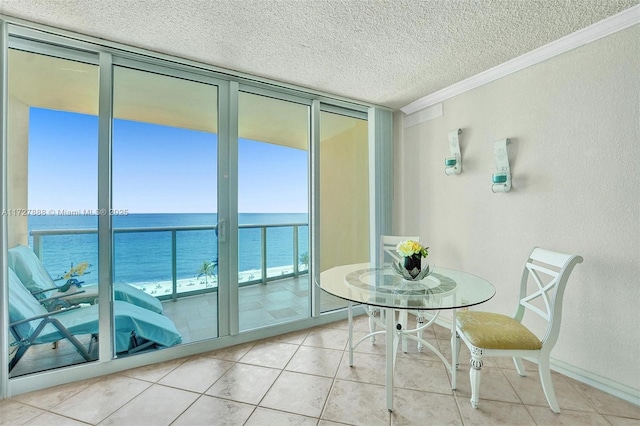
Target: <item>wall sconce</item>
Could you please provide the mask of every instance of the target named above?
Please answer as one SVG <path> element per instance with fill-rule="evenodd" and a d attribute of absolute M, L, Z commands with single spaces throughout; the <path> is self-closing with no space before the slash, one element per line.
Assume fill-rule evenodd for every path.
<path fill-rule="evenodd" d="M 461 133 L 461 129 L 456 129 L 451 131 L 450 131 L 448 136 L 450 152 L 451 156 L 445 159 L 445 174 L 448 175 L 460 174 L 462 170 L 461 156 L 459 144 L 459 136 Z"/>
<path fill-rule="evenodd" d="M 509 138 L 499 140 L 494 143 L 494 153 L 496 165 L 496 173 L 492 174 L 492 192 L 496 193 L 501 192 L 508 192 L 511 188 L 511 177 L 507 147 L 510 142 Z"/>

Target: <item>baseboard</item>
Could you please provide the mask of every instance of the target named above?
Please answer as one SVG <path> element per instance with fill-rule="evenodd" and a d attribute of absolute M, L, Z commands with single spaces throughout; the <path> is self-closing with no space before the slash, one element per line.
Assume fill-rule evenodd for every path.
<path fill-rule="evenodd" d="M 559 360 L 551 358 L 550 363 L 551 369 L 568 377 L 626 401 L 632 404 L 640 406 L 640 390 L 629 387 L 593 373 Z M 438 318 L 435 323 L 448 329 L 452 328 L 450 319 L 446 319 Z M 529 361 L 536 363 L 534 359 Z"/>
<path fill-rule="evenodd" d="M 606 378 L 584 370 L 559 360 L 553 359 L 550 360 L 551 365 L 551 369 L 573 379 L 581 382 L 607 393 L 633 404 L 640 406 L 640 390 L 629 387 Z"/>

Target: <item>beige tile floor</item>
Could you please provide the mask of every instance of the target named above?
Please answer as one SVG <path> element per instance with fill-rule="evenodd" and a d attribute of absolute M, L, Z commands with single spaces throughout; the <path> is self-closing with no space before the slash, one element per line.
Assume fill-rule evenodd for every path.
<path fill-rule="evenodd" d="M 452 391 L 449 376 L 444 366 L 432 353 L 419 353 L 411 343 L 408 352 L 399 354 L 396 365 L 394 410 L 391 414 L 386 410 L 384 380 L 384 341 L 373 345 L 367 340 L 357 348 L 354 367 L 347 366 L 347 321 L 341 321 L 333 324 L 132 370 L 17 396 L 0 402 L 0 424 L 5 425 L 288 425 L 565 425 L 640 425 L 640 407 L 631 404 L 559 374 L 552 375 L 562 413 L 558 415 L 551 412 L 547 405 L 533 364 L 525 364 L 530 374 L 524 378 L 518 376 L 509 360 L 487 360 L 483 375 L 480 409 L 473 410 L 469 405 L 468 352 L 463 348 L 457 391 Z M 436 327 L 425 336 L 446 355 L 450 354 L 447 329 Z M 355 336 L 362 336 L 368 328 L 366 317 L 357 317 Z"/>

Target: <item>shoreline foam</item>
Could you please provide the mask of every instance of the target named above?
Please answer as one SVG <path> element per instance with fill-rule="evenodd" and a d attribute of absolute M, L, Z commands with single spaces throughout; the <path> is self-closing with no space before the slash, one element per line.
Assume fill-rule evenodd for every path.
<path fill-rule="evenodd" d="M 193 291 L 217 287 L 217 274 L 206 279 L 203 277 L 182 278 L 176 280 L 177 292 Z M 163 280 L 165 281 L 154 281 L 136 282 L 126 283 L 144 291 L 155 297 L 172 294 L 172 281 Z M 261 270 L 255 269 L 253 270 L 243 271 L 239 272 L 238 279 L 240 284 L 261 278 Z M 279 267 L 267 268 L 267 277 L 273 278 L 279 276 L 293 273 L 293 265 Z M 299 271 L 306 272 L 306 269 Z"/>

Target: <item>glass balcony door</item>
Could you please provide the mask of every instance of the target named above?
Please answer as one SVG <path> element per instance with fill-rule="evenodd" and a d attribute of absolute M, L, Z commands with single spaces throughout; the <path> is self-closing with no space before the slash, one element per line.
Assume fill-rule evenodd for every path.
<path fill-rule="evenodd" d="M 369 162 L 368 129 L 366 120 L 326 111 L 321 111 L 320 116 L 320 128 L 319 193 L 320 218 L 319 229 L 316 230 L 320 240 L 319 267 L 320 273 L 335 266 L 369 261 L 370 233 L 369 216 L 370 212 L 369 189 Z M 348 302 L 320 291 L 321 313 L 345 307 Z"/>
<path fill-rule="evenodd" d="M 182 337 L 182 344 L 218 337 L 218 248 L 217 233 L 218 93 L 217 86 L 174 76 L 114 65 L 113 74 L 113 122 L 112 169 L 113 237 L 114 251 L 113 264 L 114 282 L 134 287 L 161 302 L 163 314 L 173 322 Z"/>
<path fill-rule="evenodd" d="M 98 237 L 97 233 L 98 183 L 98 79 L 97 55 L 83 54 L 72 49 L 57 49 L 55 55 L 46 55 L 27 50 L 13 48 L 8 51 L 8 73 L 7 208 L 9 254 L 9 322 L 14 323 L 36 317 L 41 318 L 30 322 L 9 326 L 10 348 L 10 377 L 91 361 L 98 358 L 99 336 L 97 330 L 99 311 L 94 303 L 98 296 Z M 39 331 L 37 327 L 43 319 L 56 318 L 56 312 L 79 303 L 84 306 L 82 325 L 74 336 L 86 352 L 76 351 L 69 339 L 60 340 L 53 346 L 46 343 L 52 327 Z M 70 311 L 61 322 L 68 325 L 71 320 L 80 316 Z"/>
<path fill-rule="evenodd" d="M 315 274 L 335 265 L 369 259 L 370 233 L 369 215 L 373 182 L 366 122 L 370 108 L 266 81 L 208 70 L 175 58 L 163 58 L 102 44 L 100 40 L 80 39 L 11 24 L 8 37 L 6 135 L 7 169 L 5 182 L 8 250 L 25 245 L 56 287 L 81 289 L 84 299 L 65 301 L 83 314 L 88 328 L 72 333 L 87 350 L 86 356 L 64 336 L 53 349 L 48 341 L 33 342 L 2 383 L 18 390 L 31 390 L 54 383 L 94 377 L 96 359 L 103 371 L 141 364 L 143 357 L 109 361 L 142 352 L 150 364 L 245 341 L 245 336 L 260 336 L 264 330 L 238 337 L 239 333 L 270 326 L 269 335 L 325 321 L 314 317 L 345 305 L 312 287 L 309 270 Z M 148 347 L 144 337 L 128 334 L 123 345 L 117 306 L 151 311 L 149 323 L 169 322 L 180 338 Z M 24 342 L 10 330 L 6 344 L 10 362 Z M 18 306 L 12 303 L 12 272 L 5 286 L 11 323 Z M 209 344 L 185 345 L 165 351 L 163 347 L 216 339 Z M 91 364 L 39 374 L 30 373 L 87 363 Z M 39 305 L 43 294 L 22 293 Z M 42 309 L 56 311 L 62 306 L 53 304 Z M 122 289 L 138 294 L 132 301 Z"/>
<path fill-rule="evenodd" d="M 243 331 L 298 320 L 310 317 L 309 242 L 308 209 L 309 201 L 309 171 L 310 107 L 303 104 L 240 91 L 238 102 L 238 270 L 239 330 Z"/>

